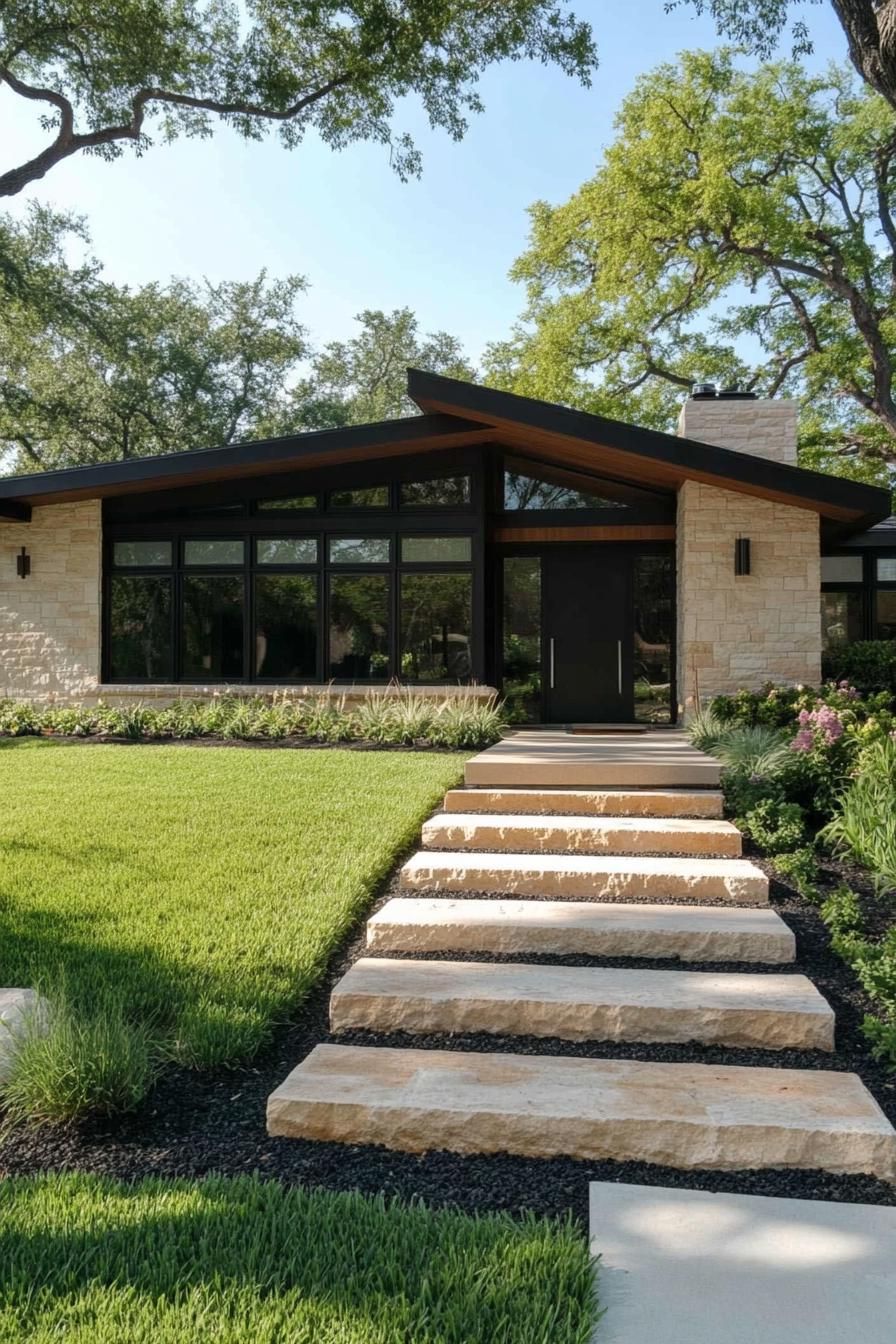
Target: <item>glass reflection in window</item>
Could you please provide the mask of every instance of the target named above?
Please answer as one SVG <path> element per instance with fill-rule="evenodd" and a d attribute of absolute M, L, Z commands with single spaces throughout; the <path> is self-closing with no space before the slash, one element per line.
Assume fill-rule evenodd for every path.
<path fill-rule="evenodd" d="M 425 681 L 465 681 L 471 674 L 472 580 L 470 573 L 437 573 L 404 573 L 401 579 L 401 675 L 409 679 Z"/>

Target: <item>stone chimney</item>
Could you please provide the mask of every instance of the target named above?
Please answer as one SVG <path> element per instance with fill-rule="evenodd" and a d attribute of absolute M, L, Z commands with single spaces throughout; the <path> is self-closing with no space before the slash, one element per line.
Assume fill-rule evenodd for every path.
<path fill-rule="evenodd" d="M 795 466 L 797 459 L 797 431 L 798 403 L 791 399 L 759 399 L 746 394 L 723 393 L 717 395 L 702 393 L 688 399 L 681 407 L 677 432 L 679 436 L 723 447 Z"/>

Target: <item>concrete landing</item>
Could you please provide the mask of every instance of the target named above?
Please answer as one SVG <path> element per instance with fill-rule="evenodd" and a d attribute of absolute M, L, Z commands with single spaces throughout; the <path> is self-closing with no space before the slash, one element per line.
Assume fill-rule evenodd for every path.
<path fill-rule="evenodd" d="M 714 1044 L 746 1048 L 832 1050 L 834 1045 L 834 1013 L 806 976 L 791 974 L 756 974 L 554 966 L 538 964 L 439 961 L 361 957 L 333 988 L 330 1000 L 330 1023 L 332 1031 L 363 1030 L 385 1033 L 403 1031 L 417 1034 L 481 1032 L 509 1036 L 557 1037 L 562 1040 Z"/>
<path fill-rule="evenodd" d="M 464 952 L 606 956 L 610 957 L 677 958 L 684 961 L 787 963 L 795 959 L 795 935 L 771 908 L 607 903 L 420 898 L 398 898 L 391 900 L 367 922 L 367 946 L 378 951 L 425 952 Z"/>
<path fill-rule="evenodd" d="M 740 859 L 696 858 L 662 858 L 654 856 L 596 856 L 420 851 L 405 864 L 400 875 L 403 886 L 421 890 L 487 892 L 567 898 L 590 897 L 618 900 L 646 898 L 659 902 L 711 900 L 744 906 L 768 905 L 768 878 L 754 863 Z"/>
<path fill-rule="evenodd" d="M 443 805 L 446 812 L 618 816 L 721 818 L 723 814 L 723 797 L 721 792 L 708 789 L 586 789 L 464 788 L 451 790 L 446 794 Z"/>
<path fill-rule="evenodd" d="M 602 1183 L 590 1184 L 591 1252 L 598 1257 L 598 1294 L 604 1312 L 595 1344 L 775 1344 L 891 1344 L 896 1336 L 896 1208 Z"/>
<path fill-rule="evenodd" d="M 422 834 L 424 848 L 541 853 L 546 852 L 619 854 L 678 854 L 738 857 L 743 853 L 741 832 L 728 821 L 717 819 L 699 819 L 632 817 L 609 818 L 595 817 L 559 818 L 508 814 L 440 813 L 424 823 Z"/>
<path fill-rule="evenodd" d="M 535 788 L 559 786 L 568 788 L 651 787 L 719 787 L 720 763 L 692 747 L 684 733 L 670 729 L 634 733 L 612 732 L 578 736 L 563 730 L 544 729 L 515 731 L 468 762 L 465 771 L 465 784 L 480 787 L 516 787 Z"/>
<path fill-rule="evenodd" d="M 318 1045 L 268 1099 L 267 1124 L 270 1135 L 362 1144 L 377 1144 L 408 1152 L 507 1153 L 542 1157 L 568 1155 L 592 1159 L 638 1160 L 687 1169 L 810 1168 L 842 1173 L 871 1173 L 888 1180 L 896 1179 L 896 1133 L 857 1076 L 848 1073 L 462 1052 Z"/>

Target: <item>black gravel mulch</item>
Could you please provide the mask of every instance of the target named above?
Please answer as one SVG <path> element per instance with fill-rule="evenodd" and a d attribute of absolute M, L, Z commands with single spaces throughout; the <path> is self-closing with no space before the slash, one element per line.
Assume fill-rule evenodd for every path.
<path fill-rule="evenodd" d="M 642 1163 L 521 1158 L 508 1155 L 465 1157 L 443 1152 L 417 1156 L 371 1147 L 268 1138 L 263 1121 L 267 1096 L 318 1042 L 329 1040 L 327 1010 L 331 986 L 366 948 L 360 926 L 290 1025 L 279 1028 L 269 1049 L 249 1066 L 204 1073 L 169 1069 L 139 1112 L 113 1121 L 93 1122 L 66 1129 L 28 1129 L 7 1134 L 0 1144 L 0 1175 L 49 1170 L 82 1170 L 131 1180 L 149 1175 L 196 1177 L 211 1172 L 234 1174 L 254 1171 L 285 1182 L 419 1198 L 434 1206 L 455 1206 L 469 1211 L 499 1209 L 556 1215 L 570 1212 L 587 1226 L 588 1181 L 597 1180 L 826 1200 L 896 1205 L 896 1189 L 872 1177 L 837 1176 L 811 1170 L 687 1172 Z M 774 881 L 771 894 L 774 907 L 797 934 L 798 961 L 788 967 L 697 963 L 693 970 L 799 971 L 809 976 L 836 1011 L 837 1052 L 769 1051 L 674 1045 L 584 1043 L 486 1035 L 443 1037 L 343 1035 L 341 1041 L 429 1048 L 770 1066 L 854 1071 L 859 1074 L 892 1122 L 896 1123 L 896 1076 L 875 1062 L 860 1031 L 862 1016 L 873 1008 L 851 972 L 830 950 L 827 933 L 815 909 L 791 890 Z M 672 969 L 684 963 L 553 957 L 543 959 L 571 965 L 639 966 Z M 825 882 L 832 887 L 845 873 L 834 865 L 825 872 Z M 375 905 L 399 892 L 394 876 Z M 539 961 L 533 957 L 482 959 Z"/>

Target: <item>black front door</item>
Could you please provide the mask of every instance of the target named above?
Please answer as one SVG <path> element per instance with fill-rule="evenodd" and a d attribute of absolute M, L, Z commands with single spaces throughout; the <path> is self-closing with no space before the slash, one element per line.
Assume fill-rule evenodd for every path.
<path fill-rule="evenodd" d="M 559 546 L 543 555 L 543 610 L 545 714 L 547 722 L 572 723 L 632 722 L 634 712 L 632 676 L 632 647 L 630 582 L 631 560 L 625 550 L 599 544 L 583 548 Z"/>

